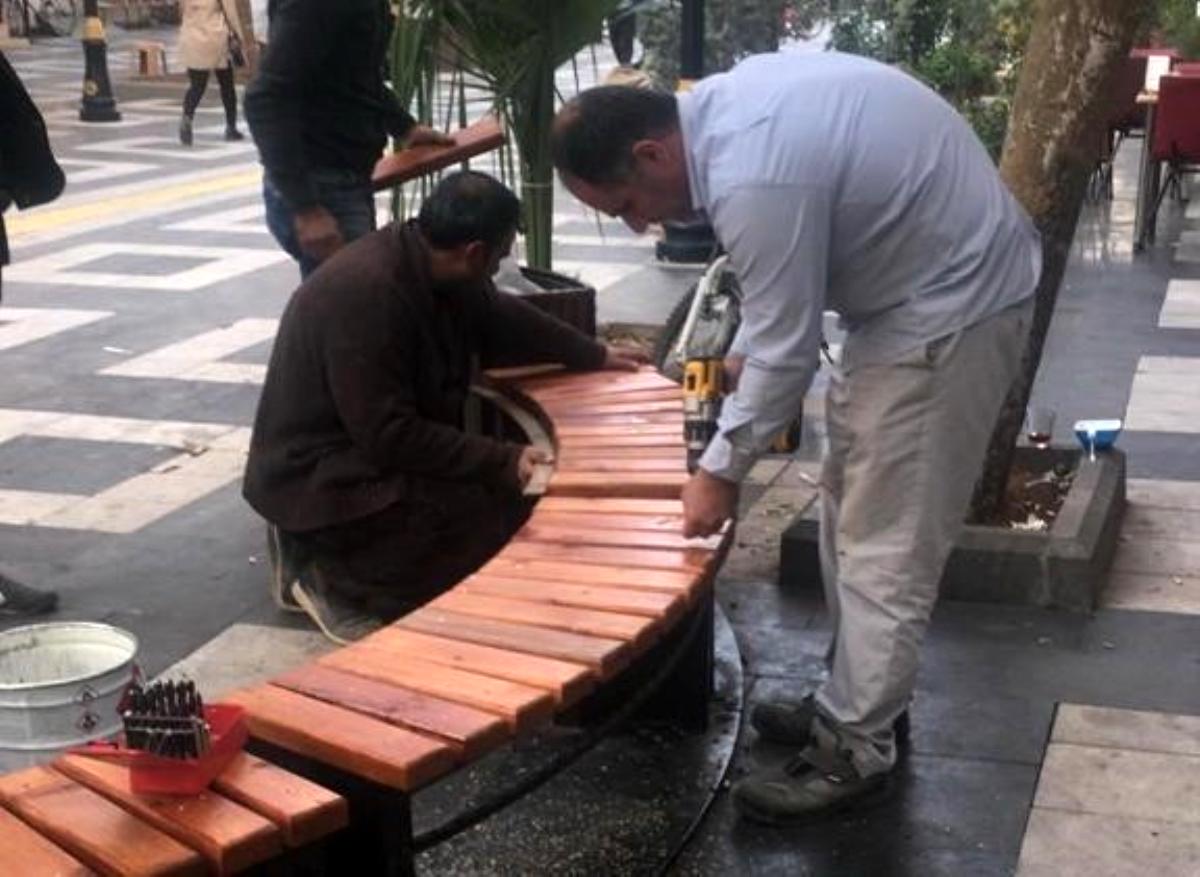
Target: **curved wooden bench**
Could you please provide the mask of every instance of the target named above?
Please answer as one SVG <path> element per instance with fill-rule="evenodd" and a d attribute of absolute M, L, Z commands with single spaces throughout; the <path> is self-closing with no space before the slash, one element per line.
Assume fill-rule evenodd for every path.
<path fill-rule="evenodd" d="M 261 685 L 233 692 L 227 699 L 245 706 L 257 751 L 348 796 L 351 808 L 352 855 L 359 873 L 408 873 L 411 869 L 411 820 L 408 795 L 523 733 L 552 721 L 616 678 L 637 659 L 679 631 L 682 620 L 711 613 L 713 578 L 730 540 L 730 532 L 705 540 L 683 540 L 680 490 L 687 477 L 680 388 L 652 371 L 533 374 L 510 371 L 495 387 L 538 419 L 555 444 L 556 465 L 528 522 L 495 557 L 448 592 L 374 634 Z M 704 698 L 712 681 L 702 655 L 693 688 Z"/>

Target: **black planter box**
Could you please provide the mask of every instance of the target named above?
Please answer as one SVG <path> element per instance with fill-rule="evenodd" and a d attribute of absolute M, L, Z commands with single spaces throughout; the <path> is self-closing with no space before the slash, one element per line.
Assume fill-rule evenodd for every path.
<path fill-rule="evenodd" d="M 1031 605 L 1083 612 L 1093 612 L 1114 553 L 1125 506 L 1125 455 L 1118 449 L 1099 453 L 1095 462 L 1087 461 L 1076 448 L 1056 447 L 1044 450 L 1022 447 L 1017 450 L 1018 460 L 1078 461 L 1078 470 L 1060 513 L 1048 531 L 1037 532 L 971 525 L 965 527 L 947 564 L 940 587 L 942 599 Z M 816 502 L 793 521 L 781 536 L 780 586 L 787 587 L 822 587 L 817 545 L 818 511 Z"/>
<path fill-rule="evenodd" d="M 541 310 L 566 322 L 590 337 L 594 337 L 596 333 L 596 293 L 595 289 L 567 276 L 550 271 L 523 266 L 519 269 L 526 278 L 542 288 L 543 292 L 521 294 L 523 299 Z"/>

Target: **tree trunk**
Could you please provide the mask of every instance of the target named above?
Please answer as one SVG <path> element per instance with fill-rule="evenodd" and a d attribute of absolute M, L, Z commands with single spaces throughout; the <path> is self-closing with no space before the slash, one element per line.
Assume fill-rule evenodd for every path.
<path fill-rule="evenodd" d="M 991 521 L 1000 509 L 1026 409 L 1040 360 L 1095 156 L 1094 143 L 1099 142 L 1106 117 L 1111 84 L 1121 61 L 1127 56 L 1138 25 L 1147 19 L 1153 0 L 1039 0 L 1020 75 L 999 171 L 1043 236 L 1043 271 L 1037 290 L 1033 327 L 1019 375 L 1005 402 L 992 436 L 973 506 L 973 520 Z"/>

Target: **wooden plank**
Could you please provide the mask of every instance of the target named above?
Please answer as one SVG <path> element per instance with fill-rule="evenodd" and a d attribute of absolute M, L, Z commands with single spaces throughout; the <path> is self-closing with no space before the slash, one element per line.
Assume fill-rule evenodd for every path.
<path fill-rule="evenodd" d="M 26 823 L 95 871 L 107 875 L 169 875 L 173 877 L 199 877 L 209 872 L 202 856 L 102 796 L 49 767 L 39 766 L 0 777 L 0 800 Z"/>
<path fill-rule="evenodd" d="M 280 855 L 283 849 L 282 837 L 274 824 L 258 814 L 210 790 L 187 796 L 157 796 L 136 794 L 130 791 L 130 768 L 119 763 L 77 755 L 67 754 L 55 760 L 54 768 L 187 846 L 202 853 L 217 874 L 226 875 L 242 871 Z"/>
<path fill-rule="evenodd" d="M 687 571 L 698 573 L 705 571 L 713 558 L 713 552 L 706 549 L 642 549 L 617 547 L 510 541 L 498 555 L 516 559 L 569 561 L 578 564 L 598 564 L 630 570 L 640 568 Z"/>
<path fill-rule="evenodd" d="M 677 498 L 662 500 L 634 498 L 601 498 L 547 497 L 538 501 L 534 512 L 560 512 L 583 513 L 591 515 L 663 515 L 682 516 L 683 512 L 682 502 Z"/>
<path fill-rule="evenodd" d="M 541 581 L 494 575 L 474 574 L 455 586 L 455 591 L 484 594 L 551 604 L 646 616 L 662 620 L 665 625 L 671 625 L 683 612 L 687 603 L 682 595 L 611 587 L 582 585 L 572 582 Z"/>
<path fill-rule="evenodd" d="M 608 377 L 607 382 L 594 383 L 582 388 L 578 385 L 581 373 L 564 372 L 557 375 L 532 375 L 518 379 L 521 392 L 536 398 L 552 398 L 578 396 L 582 393 L 594 398 L 604 396 L 608 397 L 649 392 L 672 391 L 678 396 L 682 396 L 682 386 L 656 374 L 644 372 L 627 373 L 615 379 Z M 561 379 L 556 385 L 551 382 L 534 383 L 546 377 L 557 377 Z"/>
<path fill-rule="evenodd" d="M 573 404 L 585 399 L 589 403 L 618 403 L 646 401 L 672 401 L 682 405 L 683 395 L 681 388 L 677 385 L 667 383 L 660 387 L 636 388 L 629 388 L 618 386 L 587 389 L 582 392 L 570 387 L 559 388 L 532 392 L 525 395 L 545 407 L 556 407 L 562 404 Z"/>
<path fill-rule="evenodd" d="M 270 685 L 261 685 L 254 688 L 240 689 L 223 696 L 222 700 L 240 704 L 247 709 L 250 729 L 254 736 L 288 750 L 334 766 L 353 774 L 392 788 L 412 791 L 451 770 L 455 764 L 453 751 L 444 741 L 416 733 Z"/>
<path fill-rule="evenodd" d="M 629 664 L 631 651 L 628 644 L 618 640 L 577 634 L 526 625 L 479 618 L 429 607 L 424 607 L 401 618 L 395 625 L 408 630 L 495 647 L 512 651 L 544 656 L 586 665 L 605 680 Z"/>
<path fill-rule="evenodd" d="M 683 416 L 681 411 L 652 411 L 644 413 L 609 413 L 589 411 L 581 410 L 567 410 L 555 412 L 553 418 L 554 422 L 582 425 L 616 425 L 633 426 L 645 424 L 670 424 L 675 426 L 682 436 L 683 424 Z"/>
<path fill-rule="evenodd" d="M 486 711 L 502 717 L 510 731 L 516 733 L 545 724 L 553 717 L 554 699 L 547 691 L 489 675 L 478 674 L 408 656 L 398 660 L 397 655 L 360 641 L 352 646 L 333 652 L 318 659 L 321 665 L 372 678 Z"/>
<path fill-rule="evenodd" d="M 568 452 L 559 456 L 556 461 L 556 472 L 585 472 L 602 473 L 612 476 L 616 476 L 614 480 L 620 481 L 625 473 L 686 473 L 686 462 L 684 454 L 671 453 L 667 456 L 607 457 L 603 456 L 579 458 Z"/>
<path fill-rule="evenodd" d="M 698 572 L 645 569 L 632 570 L 624 567 L 573 563 L 569 561 L 548 561 L 524 560 L 500 555 L 495 557 L 478 572 L 482 574 L 495 574 L 539 580 L 561 581 L 565 580 L 586 584 L 592 584 L 686 595 L 689 601 L 702 575 Z"/>
<path fill-rule="evenodd" d="M 494 368 L 484 370 L 485 377 L 493 381 L 516 384 L 520 380 L 552 374 L 567 374 L 565 366 L 557 363 L 541 363 L 528 365 Z"/>
<path fill-rule="evenodd" d="M 504 132 L 495 116 L 488 115 L 465 128 L 449 133 L 454 141 L 453 145 L 428 145 L 416 146 L 386 155 L 377 161 L 372 174 L 372 185 L 375 190 L 384 189 L 441 169 L 500 147 L 506 140 Z"/>
<path fill-rule="evenodd" d="M 533 377 L 516 381 L 516 385 L 524 392 L 531 395 L 554 388 L 566 388 L 571 392 L 581 392 L 585 390 L 606 387 L 623 387 L 631 389 L 653 389 L 661 387 L 668 380 L 651 368 L 647 368 L 634 372 L 606 371 L 578 372 L 567 372 L 559 374 Z"/>
<path fill-rule="evenodd" d="M 624 473 L 618 481 L 609 473 L 583 472 L 555 470 L 546 491 L 547 495 L 602 497 L 612 496 L 667 499 L 677 498 L 690 476 L 686 471 L 675 473 Z"/>
<path fill-rule="evenodd" d="M 96 873 L 6 810 L 0 809 L 0 875 L 36 875 L 40 877 L 87 877 Z"/>
<path fill-rule="evenodd" d="M 676 432 L 676 426 L 671 423 L 650 423 L 632 427 L 619 425 L 611 425 L 580 423 L 565 423 L 555 426 L 555 434 L 561 438 L 591 436 L 595 437 L 610 436 L 626 436 L 630 434 L 668 434 L 677 438 L 681 437 L 681 433 Z"/>
<path fill-rule="evenodd" d="M 453 667 L 479 674 L 517 682 L 550 692 L 559 708 L 575 703 L 593 690 L 597 679 L 596 674 L 583 664 L 519 652 L 514 652 L 475 643 L 421 634 L 390 625 L 362 641 L 395 655 L 399 659 L 412 658 Z"/>
<path fill-rule="evenodd" d="M 602 449 L 639 448 L 669 448 L 682 455 L 686 453 L 686 446 L 682 437 L 682 421 L 671 424 L 670 433 L 640 434 L 631 429 L 625 435 L 595 436 L 582 435 L 578 436 L 561 436 L 556 431 L 556 443 L 560 449 L 580 449 L 597 448 Z M 556 430 L 561 428 L 563 424 L 561 420 L 556 423 Z"/>
<path fill-rule="evenodd" d="M 287 847 L 301 847 L 332 834 L 348 825 L 349 812 L 346 800 L 339 795 L 293 773 L 242 751 L 213 782 L 214 790 L 265 817 L 275 824 L 281 833 Z"/>
<path fill-rule="evenodd" d="M 608 529 L 624 531 L 654 531 L 681 534 L 683 526 L 683 517 L 679 515 L 609 514 L 592 514 L 580 512 L 568 512 L 546 511 L 538 506 L 530 519 L 529 524 L 540 525 L 574 527 L 586 526 L 596 529 Z"/>
<path fill-rule="evenodd" d="M 394 724 L 444 739 L 452 746 L 459 761 L 472 760 L 493 749 L 509 738 L 506 724 L 494 714 L 397 686 L 314 663 L 309 664 L 271 680 L 272 684 Z"/>
<path fill-rule="evenodd" d="M 553 629 L 620 640 L 630 643 L 637 652 L 645 649 L 656 637 L 662 626 L 656 618 L 517 600 L 490 595 L 463 592 L 453 589 L 430 603 L 431 607 L 478 617 L 527 624 Z"/>
<path fill-rule="evenodd" d="M 548 524 L 538 520 L 531 520 L 518 531 L 510 541 L 523 541 L 624 547 L 714 551 L 718 550 L 723 538 L 721 534 L 705 538 L 686 538 L 679 532 L 665 532 L 649 530 L 618 530 L 577 526 Z"/>
<path fill-rule="evenodd" d="M 682 417 L 683 399 L 673 395 L 672 399 L 666 399 L 619 402 L 597 402 L 590 399 L 565 399 L 551 403 L 539 402 L 552 419 L 556 419 L 559 415 L 572 418 L 590 418 L 596 416 L 621 415 L 632 415 L 643 416 L 661 413 L 673 413 Z"/>

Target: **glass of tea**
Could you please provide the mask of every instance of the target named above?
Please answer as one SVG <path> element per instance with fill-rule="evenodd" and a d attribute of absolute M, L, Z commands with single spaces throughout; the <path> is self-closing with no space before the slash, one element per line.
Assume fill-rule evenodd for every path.
<path fill-rule="evenodd" d="M 1045 448 L 1049 446 L 1052 440 L 1055 417 L 1055 410 L 1045 407 L 1031 406 L 1027 409 L 1025 425 L 1027 438 L 1034 447 Z"/>

